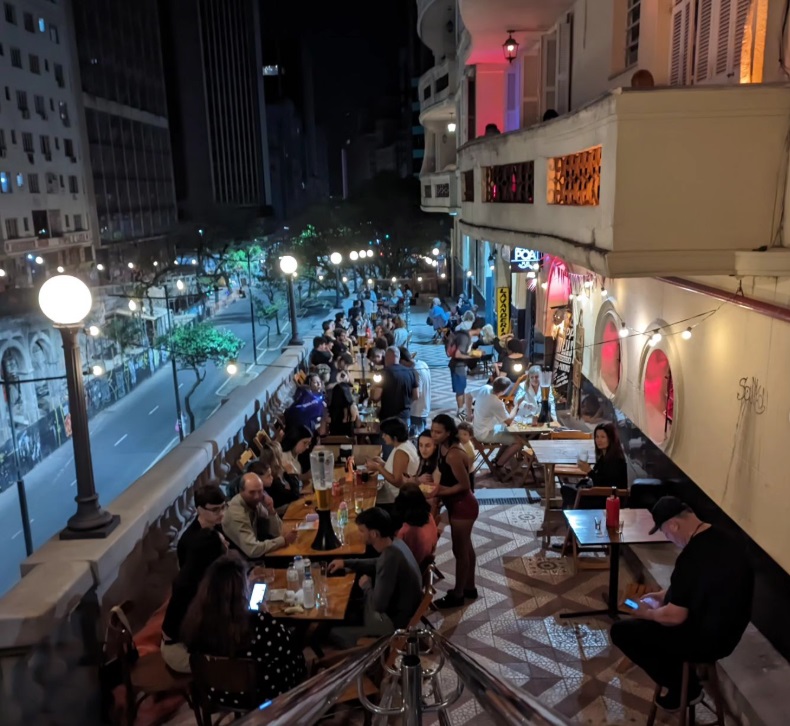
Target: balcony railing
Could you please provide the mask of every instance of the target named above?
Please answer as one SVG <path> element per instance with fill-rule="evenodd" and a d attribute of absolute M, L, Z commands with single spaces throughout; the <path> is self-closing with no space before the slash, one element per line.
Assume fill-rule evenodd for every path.
<path fill-rule="evenodd" d="M 790 254 L 782 249 L 770 257 L 755 251 L 756 241 L 776 238 L 775 200 L 785 196 L 787 126 L 790 122 L 790 88 L 752 85 L 652 89 L 639 91 L 617 89 L 574 113 L 529 128 L 471 141 L 458 150 L 458 166 L 464 180 L 461 225 L 468 235 L 506 245 L 529 234 L 533 248 L 591 268 L 606 277 L 708 274 L 790 274 Z M 518 206 L 530 204 L 527 215 Z"/>
<path fill-rule="evenodd" d="M 425 120 L 426 115 L 434 116 L 438 119 L 444 117 L 450 118 L 454 112 L 454 96 L 457 89 L 457 62 L 448 59 L 423 74 L 419 81 L 420 117 L 421 121 Z"/>
<path fill-rule="evenodd" d="M 425 211 L 442 211 L 447 212 L 459 209 L 458 178 L 456 171 L 448 171 L 421 176 L 422 196 L 421 204 Z"/>

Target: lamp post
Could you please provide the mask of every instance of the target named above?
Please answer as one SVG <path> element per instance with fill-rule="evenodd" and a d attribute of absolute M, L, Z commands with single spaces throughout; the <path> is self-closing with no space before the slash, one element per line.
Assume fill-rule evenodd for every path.
<path fill-rule="evenodd" d="M 181 406 L 178 384 L 177 365 L 176 358 L 173 352 L 172 346 L 170 346 L 169 353 L 172 370 L 176 407 L 178 432 L 180 441 L 184 441 L 184 421 Z M 169 303 L 170 301 L 167 282 L 164 283 L 164 297 L 167 311 L 168 323 L 168 342 L 172 333 L 172 320 L 170 307 Z"/>
<path fill-rule="evenodd" d="M 66 529 L 61 532 L 61 539 L 105 538 L 117 525 L 121 518 L 101 508 L 94 480 L 82 368 L 78 337 L 84 319 L 90 312 L 92 301 L 90 290 L 80 279 L 67 275 L 58 275 L 47 280 L 42 286 L 39 293 L 39 304 L 44 315 L 52 321 L 61 334 L 64 351 L 77 487 L 77 512 L 68 520 Z"/>
<path fill-rule="evenodd" d="M 279 264 L 281 270 L 287 279 L 288 289 L 289 310 L 291 325 L 291 338 L 288 344 L 290 346 L 295 346 L 302 345 L 303 341 L 299 335 L 298 331 L 295 296 L 294 293 L 293 276 L 298 267 L 298 262 L 293 256 L 287 255 L 281 258 Z"/>
<path fill-rule="evenodd" d="M 246 250 L 247 265 L 248 273 L 248 294 L 250 306 L 253 353 L 253 361 L 256 366 L 257 364 L 257 347 L 255 321 L 254 303 L 252 285 L 251 260 L 249 250 Z"/>
<path fill-rule="evenodd" d="M 336 309 L 341 307 L 340 284 L 341 284 L 340 277 L 340 265 L 343 259 L 341 254 L 337 252 L 333 252 L 330 256 L 330 262 L 335 266 L 336 280 L 336 300 L 335 305 Z"/>

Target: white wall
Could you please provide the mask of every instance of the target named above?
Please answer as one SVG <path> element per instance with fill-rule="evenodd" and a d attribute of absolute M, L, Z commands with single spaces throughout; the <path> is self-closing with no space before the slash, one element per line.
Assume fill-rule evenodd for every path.
<path fill-rule="evenodd" d="M 677 335 L 665 337 L 657 347 L 665 352 L 671 363 L 675 390 L 675 423 L 665 450 L 674 462 L 786 570 L 790 573 L 790 490 L 787 486 L 787 445 L 790 438 L 790 386 L 785 363 L 790 357 L 790 324 L 652 279 L 607 280 L 608 299 L 604 302 L 596 289 L 588 302 L 581 303 L 585 322 L 585 341 L 594 342 L 596 323 L 610 306 L 634 330 L 643 331 L 714 310 L 718 311 L 693 330 L 693 337 L 686 342 Z M 644 358 L 648 349 L 646 336 L 637 335 L 622 341 L 622 379 L 612 401 L 643 429 L 645 422 L 642 382 Z M 739 398 L 743 378 L 756 379 L 764 394 L 764 412 L 760 414 Z M 584 372 L 600 390 L 605 390 L 600 380 L 597 347 L 591 345 L 585 349 Z M 670 329 L 678 332 L 703 319 L 697 318 Z M 748 289 L 758 282 L 746 278 L 743 285 Z M 786 291 L 790 281 L 784 280 L 781 284 Z"/>

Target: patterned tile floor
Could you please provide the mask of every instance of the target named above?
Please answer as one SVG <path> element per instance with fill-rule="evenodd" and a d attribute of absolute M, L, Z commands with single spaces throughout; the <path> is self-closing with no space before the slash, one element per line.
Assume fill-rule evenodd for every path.
<path fill-rule="evenodd" d="M 484 504 L 485 498 L 524 499 L 524 489 L 491 489 L 498 484 L 481 476 L 478 483 L 489 491 L 480 495 L 481 512 L 472 536 L 477 554 L 477 585 L 480 596 L 476 602 L 455 610 L 433 613 L 429 619 L 442 633 L 473 654 L 476 661 L 501 678 L 536 697 L 575 723 L 595 725 L 644 724 L 654 689 L 651 682 L 637 667 L 622 673 L 617 670 L 622 655 L 609 642 L 609 622 L 604 618 L 563 621 L 556 616 L 563 611 L 599 607 L 608 579 L 607 571 L 574 571 L 573 564 L 555 552 L 544 552 L 535 533 L 543 519 L 541 505 L 519 504 Z M 456 411 L 443 346 L 428 343 L 433 333 L 426 325 L 415 324 L 411 348 L 432 367 L 432 414 Z M 453 726 L 494 724 L 469 693 L 465 693 L 449 713 Z M 445 525 L 437 552 L 437 564 L 448 579 L 437 587 L 446 590 L 453 581 L 454 567 L 449 528 Z M 456 685 L 451 671 L 443 674 L 442 685 L 445 695 Z M 347 719 L 332 719 L 336 722 L 361 723 L 360 713 L 350 712 Z M 194 723 L 189 713 L 182 710 L 174 723 L 185 724 Z M 705 724 L 715 720 L 703 709 L 699 709 L 698 723 Z M 475 391 L 484 382 L 482 378 L 469 377 L 469 391 Z M 624 564 L 621 571 L 622 586 L 634 579 Z M 659 717 L 658 724 L 672 724 L 677 720 Z M 425 313 L 415 312 L 412 321 L 422 320 Z M 434 717 L 426 717 L 425 724 L 438 723 Z"/>

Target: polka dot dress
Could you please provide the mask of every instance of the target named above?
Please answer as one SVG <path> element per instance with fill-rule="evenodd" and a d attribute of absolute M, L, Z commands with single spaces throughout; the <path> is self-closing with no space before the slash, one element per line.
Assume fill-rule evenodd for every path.
<path fill-rule="evenodd" d="M 253 620 L 251 631 L 251 641 L 248 648 L 240 653 L 239 657 L 255 660 L 258 664 L 258 692 L 254 697 L 255 703 L 250 704 L 248 694 L 240 693 L 216 692 L 212 693 L 212 700 L 227 707 L 254 707 L 258 705 L 257 701 L 263 701 L 277 696 L 293 688 L 306 678 L 307 671 L 303 653 L 294 642 L 290 633 L 284 625 L 276 620 L 267 612 L 251 613 Z"/>

